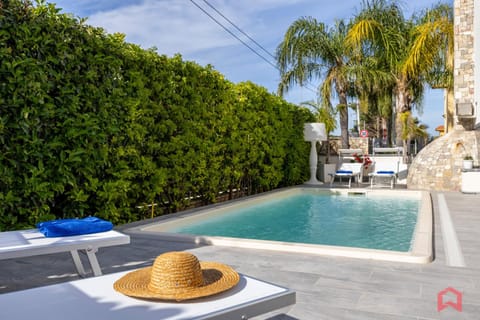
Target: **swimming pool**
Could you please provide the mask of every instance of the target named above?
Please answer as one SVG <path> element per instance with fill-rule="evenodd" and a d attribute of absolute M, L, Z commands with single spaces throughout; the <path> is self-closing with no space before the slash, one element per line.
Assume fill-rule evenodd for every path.
<path fill-rule="evenodd" d="M 401 190 L 333 189 L 295 187 L 246 198 L 231 202 L 167 216 L 159 222 L 141 227 L 141 232 L 154 233 L 164 238 L 185 241 L 218 245 L 299 252 L 374 259 L 424 263 L 432 260 L 432 212 L 429 192 Z"/>

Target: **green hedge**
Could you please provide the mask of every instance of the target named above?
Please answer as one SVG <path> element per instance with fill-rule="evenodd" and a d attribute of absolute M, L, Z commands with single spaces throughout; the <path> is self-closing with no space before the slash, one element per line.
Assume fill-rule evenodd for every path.
<path fill-rule="evenodd" d="M 313 115 L 306 110 L 290 104 L 252 83 L 233 84 L 212 68 L 185 61 L 179 56 L 170 58 L 125 42 L 121 34 L 110 35 L 68 15 L 62 14 L 51 4 L 30 5 L 26 0 L 0 1 L 0 230 L 26 228 L 47 219 L 95 215 L 119 224 L 146 218 L 149 214 L 137 207 L 155 202 L 158 206 L 157 214 L 182 210 L 198 200 L 205 204 L 215 202 L 220 192 L 243 191 L 249 194 L 304 182 L 308 174 L 308 145 L 302 139 L 303 122 L 313 121 Z"/>

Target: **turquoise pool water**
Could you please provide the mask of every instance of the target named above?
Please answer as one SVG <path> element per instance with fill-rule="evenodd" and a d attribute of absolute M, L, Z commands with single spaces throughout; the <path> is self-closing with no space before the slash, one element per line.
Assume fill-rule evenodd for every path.
<path fill-rule="evenodd" d="M 366 248 L 409 252 L 412 241 L 412 236 L 415 229 L 420 202 L 418 199 L 380 196 L 362 196 L 303 193 L 288 196 L 282 199 L 270 200 L 244 208 L 227 211 L 223 214 L 210 217 L 190 225 L 186 225 L 168 230 L 172 232 L 195 235 L 216 236 L 315 244 Z"/>

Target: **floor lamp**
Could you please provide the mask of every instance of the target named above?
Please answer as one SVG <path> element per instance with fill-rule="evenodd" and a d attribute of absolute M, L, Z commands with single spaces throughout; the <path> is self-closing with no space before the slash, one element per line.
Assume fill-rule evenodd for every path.
<path fill-rule="evenodd" d="M 316 176 L 317 172 L 318 158 L 316 147 L 317 141 L 321 142 L 327 140 L 326 132 L 324 123 L 304 123 L 304 137 L 305 141 L 311 141 L 310 156 L 309 160 L 310 162 L 310 180 L 304 183 L 308 184 L 315 185 L 324 184 L 320 181 L 318 181 Z"/>

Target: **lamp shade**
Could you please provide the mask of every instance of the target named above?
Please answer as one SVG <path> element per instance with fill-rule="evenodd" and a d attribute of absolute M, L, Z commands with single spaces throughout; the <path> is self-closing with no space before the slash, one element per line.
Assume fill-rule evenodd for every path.
<path fill-rule="evenodd" d="M 305 123 L 304 126 L 304 137 L 305 141 L 323 141 L 327 140 L 327 137 L 324 123 Z"/>

